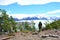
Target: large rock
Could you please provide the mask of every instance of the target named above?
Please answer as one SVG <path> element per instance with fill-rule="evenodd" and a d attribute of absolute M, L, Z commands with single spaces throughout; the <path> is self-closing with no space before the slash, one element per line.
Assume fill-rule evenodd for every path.
<path fill-rule="evenodd" d="M 42 35 L 41 38 L 45 38 L 49 36 L 50 35 Z"/>
<path fill-rule="evenodd" d="M 50 34 L 49 37 L 59 38 L 59 35 L 54 35 Z"/>

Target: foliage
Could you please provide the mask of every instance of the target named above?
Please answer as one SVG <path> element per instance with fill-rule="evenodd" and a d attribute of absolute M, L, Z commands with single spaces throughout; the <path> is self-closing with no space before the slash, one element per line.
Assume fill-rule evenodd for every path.
<path fill-rule="evenodd" d="M 26 30 L 22 30 L 23 33 L 28 33 L 30 31 Z"/>
<path fill-rule="evenodd" d="M 17 24 L 14 20 L 12 16 L 10 16 L 10 23 L 12 27 L 12 28 L 16 33 L 17 31 L 17 29 L 16 24 Z"/>
<path fill-rule="evenodd" d="M 60 20 L 55 20 L 51 23 L 45 23 L 46 26 L 45 29 L 60 29 Z"/>
<path fill-rule="evenodd" d="M 18 29 L 21 31 L 23 30 L 22 25 L 20 25 Z"/>
<path fill-rule="evenodd" d="M 7 35 L 9 36 L 15 36 L 15 33 L 11 33 L 9 34 Z"/>
<path fill-rule="evenodd" d="M 14 20 L 12 16 L 9 17 L 9 15 L 7 15 L 6 11 L 2 9 L 0 9 L 0 32 L 9 32 L 7 33 L 17 32 L 17 26 L 15 25 L 17 24 Z M 27 21 L 25 22 L 21 25 L 18 27 L 19 30 L 20 28 L 20 31 L 27 32 L 30 31 L 35 31 L 36 30 L 34 21 L 28 22 Z M 25 31 L 23 31 L 23 30 L 24 30 Z"/>
<path fill-rule="evenodd" d="M 36 29 L 34 21 L 31 21 L 32 27 L 31 31 L 32 29 L 32 31 L 36 31 Z"/>
<path fill-rule="evenodd" d="M 27 21 L 26 23 L 25 21 L 24 25 L 26 30 L 30 30 L 30 27 Z"/>
<path fill-rule="evenodd" d="M 7 15 L 5 10 L 1 9 L 0 10 L 0 14 L 1 12 L 0 19 L 0 24 L 1 32 L 8 32 L 11 33 L 12 31 L 13 29 L 15 33 L 16 31 L 16 23 L 13 19 L 12 16 L 10 17 Z M 2 31 L 2 30 L 3 30 L 4 31 Z"/>
<path fill-rule="evenodd" d="M 34 21 L 28 22 L 26 21 L 22 23 L 22 25 L 21 23 L 19 27 L 20 31 L 25 30 L 31 31 L 35 31 L 36 30 Z"/>

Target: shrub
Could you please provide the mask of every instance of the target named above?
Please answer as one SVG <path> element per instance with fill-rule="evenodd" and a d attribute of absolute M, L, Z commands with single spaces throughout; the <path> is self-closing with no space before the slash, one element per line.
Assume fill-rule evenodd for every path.
<path fill-rule="evenodd" d="M 22 30 L 23 33 L 28 33 L 30 31 L 26 30 Z"/>
<path fill-rule="evenodd" d="M 45 29 L 60 29 L 60 20 L 55 20 L 51 23 L 45 23 L 45 27 L 46 25 Z"/>

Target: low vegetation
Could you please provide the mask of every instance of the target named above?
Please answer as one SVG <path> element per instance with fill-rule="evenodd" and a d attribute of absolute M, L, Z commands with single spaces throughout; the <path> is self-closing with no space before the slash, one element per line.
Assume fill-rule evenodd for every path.
<path fill-rule="evenodd" d="M 36 31 L 35 24 L 33 21 L 29 22 L 25 21 L 27 22 L 23 22 L 23 24 L 20 24 L 19 29 L 19 30 L 23 32 L 27 32 L 28 34 L 28 31 L 32 31 L 32 32 Z"/>
<path fill-rule="evenodd" d="M 48 23 L 45 23 L 46 27 L 43 29 L 47 29 L 45 30 L 50 29 L 60 29 L 60 20 L 54 20 L 54 21 L 50 23 L 46 22 Z"/>
<path fill-rule="evenodd" d="M 35 25 L 36 24 L 32 21 L 31 20 L 31 24 L 30 26 L 29 22 L 27 22 L 27 21 L 22 24 L 23 25 L 19 24 L 21 26 L 15 26 L 17 25 L 17 21 L 16 23 L 12 16 L 9 17 L 9 16 L 5 10 L 1 9 L 0 10 L 0 34 L 7 32 L 8 33 L 13 33 L 19 31 L 16 29 L 18 29 L 23 32 L 27 32 L 26 33 L 29 31 L 35 31 L 36 30 Z"/>
<path fill-rule="evenodd" d="M 16 23 L 11 15 L 10 17 L 9 17 L 6 12 L 5 10 L 1 9 L 0 10 L 0 33 L 5 33 L 5 32 L 9 33 L 16 32 Z"/>

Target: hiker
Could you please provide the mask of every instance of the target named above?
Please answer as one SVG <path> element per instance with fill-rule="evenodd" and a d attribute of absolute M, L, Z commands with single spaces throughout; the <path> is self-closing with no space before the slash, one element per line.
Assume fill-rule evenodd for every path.
<path fill-rule="evenodd" d="M 42 23 L 40 21 L 38 25 L 39 31 L 37 32 L 40 32 L 42 27 Z"/>

